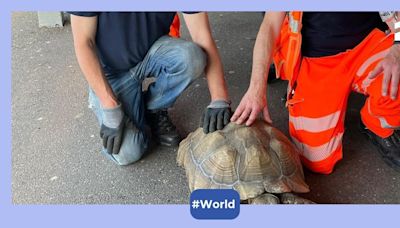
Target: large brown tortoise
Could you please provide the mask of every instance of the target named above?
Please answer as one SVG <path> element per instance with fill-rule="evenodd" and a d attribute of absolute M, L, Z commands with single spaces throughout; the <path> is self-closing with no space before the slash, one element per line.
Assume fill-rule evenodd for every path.
<path fill-rule="evenodd" d="M 242 203 L 261 204 L 270 204 L 287 203 L 292 204 L 313 203 L 308 200 L 292 194 L 292 192 L 302 193 L 309 192 L 309 188 L 305 181 L 302 166 L 296 149 L 286 136 L 278 130 L 262 121 L 258 120 L 249 127 L 230 123 L 222 130 L 208 134 L 204 134 L 201 128 L 189 134 L 187 138 L 180 143 L 177 158 L 178 164 L 185 168 L 190 190 L 203 189 L 224 189 L 229 188 L 238 191 Z"/>

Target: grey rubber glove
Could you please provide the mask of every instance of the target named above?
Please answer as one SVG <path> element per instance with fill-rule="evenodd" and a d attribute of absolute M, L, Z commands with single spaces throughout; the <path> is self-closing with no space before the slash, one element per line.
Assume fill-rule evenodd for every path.
<path fill-rule="evenodd" d="M 204 112 L 201 119 L 201 127 L 202 127 L 205 134 L 214 132 L 214 131 L 218 130 L 222 130 L 230 121 L 232 114 L 231 108 L 229 103 L 224 100 L 216 100 L 211 102 L 209 106 L 208 105 Z"/>
<path fill-rule="evenodd" d="M 102 118 L 103 121 L 101 127 L 100 132 L 100 136 L 103 141 L 103 146 L 109 154 L 118 154 L 121 146 L 125 126 L 126 118 L 120 104 L 118 106 L 112 109 L 103 109 Z"/>

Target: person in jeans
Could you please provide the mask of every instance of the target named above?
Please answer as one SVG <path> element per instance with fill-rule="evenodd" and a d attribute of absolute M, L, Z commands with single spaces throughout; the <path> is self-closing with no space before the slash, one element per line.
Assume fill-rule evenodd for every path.
<path fill-rule="evenodd" d="M 210 30 L 207 13 L 184 13 L 183 17 L 186 23 L 193 42 L 187 41 L 169 36 L 168 32 L 177 12 L 145 12 L 70 12 L 75 51 L 81 69 L 89 85 L 89 103 L 97 117 L 100 127 L 100 135 L 103 146 L 102 152 L 113 161 L 119 165 L 128 165 L 140 159 L 147 150 L 150 138 L 146 126 L 150 126 L 152 138 L 158 143 L 167 146 L 177 146 L 181 139 L 174 125 L 169 118 L 167 109 L 172 106 L 180 94 L 196 79 L 205 73 L 211 96 L 211 103 L 207 107 L 203 115 L 203 126 L 206 133 L 221 129 L 228 123 L 231 116 L 230 104 L 220 58 Z M 154 77 L 155 81 L 150 84 L 147 91 L 142 92 L 142 81 L 148 77 Z"/>

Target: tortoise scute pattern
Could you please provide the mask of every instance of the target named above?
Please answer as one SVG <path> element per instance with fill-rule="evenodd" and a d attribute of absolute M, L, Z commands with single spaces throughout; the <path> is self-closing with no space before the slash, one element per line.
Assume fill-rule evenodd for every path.
<path fill-rule="evenodd" d="M 256 121 L 251 127 L 247 127 L 231 123 L 222 130 L 209 134 L 204 134 L 201 128 L 190 134 L 186 139 L 181 142 L 178 152 L 177 161 L 179 165 L 185 168 L 190 190 L 209 188 L 233 188 L 239 192 L 241 200 L 247 200 L 258 196 L 266 192 L 271 193 L 300 192 L 298 193 L 308 192 L 309 188 L 304 181 L 304 176 L 299 158 L 296 150 L 289 140 L 281 132 L 262 121 Z"/>

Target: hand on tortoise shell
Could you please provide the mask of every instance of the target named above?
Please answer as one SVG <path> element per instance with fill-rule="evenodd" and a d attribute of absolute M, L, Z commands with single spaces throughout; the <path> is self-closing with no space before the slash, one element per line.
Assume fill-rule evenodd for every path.
<path fill-rule="evenodd" d="M 262 111 L 264 121 L 271 124 L 272 122 L 269 112 L 267 103 L 266 92 L 266 88 L 260 89 L 255 89 L 249 88 L 245 95 L 243 97 L 239 105 L 233 115 L 231 121 L 236 123 L 240 125 L 244 123 L 249 126 L 253 123 Z"/>
<path fill-rule="evenodd" d="M 228 102 L 224 100 L 215 100 L 210 103 L 210 104 L 205 110 L 202 116 L 201 121 L 200 127 L 202 127 L 205 134 L 211 133 L 217 130 L 221 130 L 228 124 L 229 124 L 232 113 L 230 106 L 230 102 Z"/>

